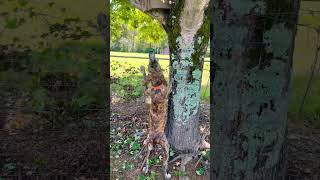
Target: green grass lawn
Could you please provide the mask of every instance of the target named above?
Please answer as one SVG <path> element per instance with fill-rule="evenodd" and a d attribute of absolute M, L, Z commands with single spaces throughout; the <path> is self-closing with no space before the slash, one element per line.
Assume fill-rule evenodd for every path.
<path fill-rule="evenodd" d="M 145 60 L 143 59 L 144 58 L 148 58 L 148 54 L 147 53 L 143 53 L 127 52 L 119 52 L 111 51 L 110 54 L 112 56 L 121 56 L 138 57 L 144 57 L 143 58 L 139 58 L 135 59 L 136 60 Z M 160 54 L 156 54 L 156 57 L 159 58 L 164 58 L 169 59 L 169 55 Z M 131 58 L 121 58 L 113 57 L 116 59 L 133 59 Z M 211 58 L 207 57 L 206 56 L 205 61 L 210 61 L 210 59 Z"/>
<path fill-rule="evenodd" d="M 290 99 L 289 100 L 289 109 L 288 111 L 290 120 L 295 122 L 296 123 L 303 123 L 303 121 L 307 121 L 314 125 L 314 127 L 316 127 L 320 128 L 320 76 L 319 76 L 314 79 L 308 94 L 306 98 L 301 114 L 299 111 L 303 98 L 305 94 L 307 83 L 310 77 L 306 76 L 293 75 L 292 79 L 290 92 L 289 95 Z"/>
<path fill-rule="evenodd" d="M 115 52 L 111 52 L 111 67 L 110 71 L 111 77 L 122 78 L 123 83 L 119 84 L 123 85 L 127 82 L 139 89 L 136 91 L 142 91 L 139 86 L 140 86 L 140 81 L 142 80 L 142 76 L 139 70 L 140 66 L 145 66 L 147 69 L 148 63 L 148 59 L 144 59 L 140 57 L 148 57 L 148 53 L 133 53 Z M 209 82 L 210 76 L 210 63 L 205 61 L 202 80 L 201 95 L 201 100 L 209 101 L 210 95 L 210 80 Z M 165 60 L 160 60 L 160 64 L 164 71 L 165 78 L 168 80 L 169 70 L 169 61 Z M 169 55 L 156 55 L 157 58 L 169 58 Z M 135 58 L 112 57 L 112 56 L 131 56 Z M 142 94 L 138 92 L 135 92 L 136 97 Z M 118 90 L 121 91 L 119 86 Z M 206 61 L 210 59 L 207 58 Z M 125 94 L 125 92 L 122 93 Z"/>
<path fill-rule="evenodd" d="M 58 47 L 65 42 L 65 40 L 52 37 L 43 38 L 39 37 L 44 33 L 47 33 L 49 28 L 47 23 L 63 23 L 65 18 L 74 18 L 78 17 L 82 20 L 91 20 L 94 24 L 96 21 L 96 17 L 99 12 L 106 11 L 107 7 L 105 1 L 95 0 L 91 0 L 89 4 L 87 0 L 77 0 L 75 5 L 75 2 L 71 0 L 55 0 L 52 7 L 48 6 L 51 1 L 26 1 L 28 2 L 24 9 L 32 8 L 34 12 L 43 14 L 43 16 L 38 16 L 31 18 L 29 16 L 29 11 L 23 12 L 13 13 L 14 8 L 19 7 L 18 2 L 20 1 L 0 1 L 0 12 L 3 13 L 8 12 L 10 16 L 0 16 L 0 40 L 1 44 L 12 43 L 14 38 L 18 38 L 21 45 L 28 45 L 35 49 L 43 49 L 38 43 L 40 41 L 44 41 L 49 43 L 51 48 Z M 13 20 L 16 18 L 22 18 L 27 22 L 14 29 L 5 29 L 6 23 L 7 25 L 7 20 Z M 96 33 L 93 28 L 85 27 L 85 29 L 93 33 Z M 95 37 L 91 39 L 97 39 Z M 63 11 L 61 10 L 66 9 Z"/>

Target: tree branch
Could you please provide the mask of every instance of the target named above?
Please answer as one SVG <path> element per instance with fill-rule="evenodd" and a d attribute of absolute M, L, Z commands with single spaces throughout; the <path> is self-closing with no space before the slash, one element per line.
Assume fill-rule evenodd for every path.
<path fill-rule="evenodd" d="M 144 11 L 141 3 L 138 2 L 140 1 L 134 0 L 128 0 L 130 4 L 134 6 L 136 8 L 142 11 Z"/>
<path fill-rule="evenodd" d="M 151 4 L 153 0 L 128 0 L 131 5 L 138 9 L 147 14 L 153 18 L 159 21 L 162 25 L 166 26 L 166 20 L 167 20 L 169 15 L 169 11 L 168 10 L 170 9 L 171 5 L 164 3 L 163 3 L 164 5 L 158 8 L 151 8 Z"/>

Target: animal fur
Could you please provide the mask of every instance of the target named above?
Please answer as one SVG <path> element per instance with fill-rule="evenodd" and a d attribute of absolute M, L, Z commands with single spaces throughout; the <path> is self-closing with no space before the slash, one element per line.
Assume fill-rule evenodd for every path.
<path fill-rule="evenodd" d="M 147 153 L 143 162 L 142 166 L 145 173 L 147 173 L 149 169 L 148 162 L 151 150 L 153 150 L 154 146 L 158 144 L 161 146 L 164 151 L 163 163 L 164 169 L 164 175 L 166 179 L 172 178 L 168 171 L 169 148 L 169 144 L 165 135 L 165 127 L 167 119 L 168 96 L 172 87 L 168 87 L 168 84 L 164 77 L 163 72 L 155 56 L 154 52 L 149 52 L 149 61 L 148 74 L 146 77 L 145 69 L 142 65 L 141 70 L 144 77 L 143 85 L 144 87 L 144 94 L 146 98 L 146 102 L 148 106 L 149 111 L 148 134 L 147 138 L 144 142 L 144 147 L 147 147 Z M 143 167 L 145 163 L 147 166 Z M 151 84 L 151 87 L 147 86 Z"/>

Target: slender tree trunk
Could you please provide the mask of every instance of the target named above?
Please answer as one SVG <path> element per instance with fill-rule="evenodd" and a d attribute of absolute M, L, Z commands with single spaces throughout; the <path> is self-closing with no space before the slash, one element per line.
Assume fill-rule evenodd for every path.
<path fill-rule="evenodd" d="M 291 74 L 294 38 L 295 37 L 299 0 L 285 0 L 281 1 L 275 0 L 241 1 L 218 0 L 214 1 L 213 16 L 213 26 L 212 51 L 214 80 L 211 88 L 213 128 L 212 168 L 211 179 L 233 179 L 237 180 L 248 179 L 283 179 L 285 171 L 284 156 L 287 131 L 287 123 L 288 91 Z"/>
<path fill-rule="evenodd" d="M 183 152 L 193 152 L 197 151 L 200 144 L 200 137 L 198 127 L 200 104 L 200 96 L 201 82 L 204 58 L 210 35 L 210 31 L 209 8 L 208 9 L 209 0 L 197 1 L 197 3 L 193 0 L 183 0 L 175 2 L 177 3 L 171 11 L 170 17 L 168 21 L 167 31 L 170 51 L 170 80 L 173 86 L 172 92 L 169 99 L 168 121 L 167 123 L 166 132 L 169 142 L 174 149 Z"/>

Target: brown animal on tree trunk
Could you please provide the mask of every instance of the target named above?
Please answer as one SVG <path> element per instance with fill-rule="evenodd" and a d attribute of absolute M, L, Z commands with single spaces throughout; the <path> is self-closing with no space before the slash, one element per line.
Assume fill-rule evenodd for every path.
<path fill-rule="evenodd" d="M 144 142 L 144 147 L 147 147 L 147 153 L 143 162 L 142 166 L 145 173 L 147 173 L 149 169 L 148 162 L 149 156 L 155 145 L 160 145 L 164 151 L 163 163 L 164 169 L 164 175 L 166 179 L 172 178 L 168 171 L 169 148 L 169 144 L 165 135 L 165 127 L 167 120 L 168 96 L 171 90 L 171 86 L 168 87 L 168 84 L 164 77 L 163 72 L 160 66 L 158 61 L 155 57 L 155 53 L 151 50 L 149 53 L 149 61 L 148 74 L 146 77 L 145 68 L 141 65 L 141 71 L 144 77 L 143 85 L 144 87 L 144 94 L 146 98 L 146 102 L 148 105 L 149 112 L 148 133 L 147 139 Z M 151 87 L 147 87 L 150 83 Z M 143 167 L 145 163 L 147 166 Z"/>

